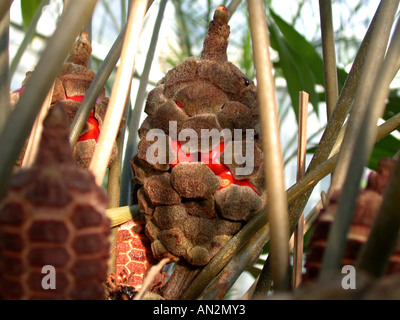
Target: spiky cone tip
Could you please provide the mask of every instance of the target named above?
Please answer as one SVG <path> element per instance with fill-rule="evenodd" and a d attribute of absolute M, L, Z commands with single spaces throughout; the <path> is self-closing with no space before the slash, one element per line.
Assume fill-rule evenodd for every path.
<path fill-rule="evenodd" d="M 88 68 L 91 54 L 92 50 L 92 47 L 90 43 L 89 34 L 85 32 L 83 32 L 75 43 L 72 49 L 67 61 L 76 64 L 84 66 Z"/>
<path fill-rule="evenodd" d="M 212 60 L 218 62 L 225 62 L 228 60 L 227 56 L 228 38 L 230 34 L 230 28 L 228 23 L 230 16 L 228 9 L 225 6 L 221 5 L 215 10 L 213 20 L 210 22 L 208 32 L 203 44 L 203 50 L 201 54 L 201 58 L 207 60 Z"/>

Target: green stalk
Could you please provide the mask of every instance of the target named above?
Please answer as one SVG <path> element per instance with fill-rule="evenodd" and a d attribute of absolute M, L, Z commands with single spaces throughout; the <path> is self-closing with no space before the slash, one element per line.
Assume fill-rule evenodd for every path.
<path fill-rule="evenodd" d="M 10 106 L 9 95 L 10 87 L 9 64 L 9 27 L 10 17 L 8 13 L 3 16 L 0 20 L 0 133 L 3 128 L 8 116 L 10 112 Z"/>
<path fill-rule="evenodd" d="M 328 244 L 323 257 L 320 279 L 323 279 L 333 272 L 339 271 L 347 240 L 347 235 L 352 219 L 364 166 L 372 151 L 376 134 L 376 124 L 378 119 L 379 111 L 385 109 L 380 107 L 383 102 L 381 94 L 388 95 L 388 90 L 391 80 L 392 70 L 389 70 L 389 79 L 383 76 L 385 81 L 376 84 L 379 69 L 382 64 L 395 14 L 399 1 L 381 1 L 382 14 L 379 18 L 371 40 L 371 46 L 363 70 L 353 108 L 349 120 L 348 125 L 339 155 L 339 160 L 331 184 L 330 190 L 342 189 L 335 218 L 328 236 Z M 368 104 L 371 98 L 375 105 Z M 379 100 L 375 103 L 375 99 L 379 93 Z M 394 68 L 393 62 L 388 67 Z M 379 92 L 375 92 L 378 87 Z M 374 91 L 374 96 L 370 93 Z"/>
<path fill-rule="evenodd" d="M 362 42 L 352 67 L 340 94 L 333 113 L 320 140 L 317 148 L 309 164 L 306 174 L 310 172 L 327 160 L 337 139 L 345 120 L 352 105 L 356 92 L 360 75 L 367 56 L 372 34 L 375 28 L 376 22 L 381 13 L 380 7 L 379 6 Z M 295 225 L 300 217 L 308 201 L 313 189 L 310 188 L 290 206 L 289 213 L 290 224 Z"/>
<path fill-rule="evenodd" d="M 138 205 L 134 205 L 130 206 L 126 206 L 113 208 L 106 209 L 106 215 L 110 218 L 111 222 L 111 227 L 113 228 L 118 226 L 130 220 L 136 216 L 139 212 L 139 210 Z"/>
<path fill-rule="evenodd" d="M 121 186 L 121 165 L 123 145 L 123 129 L 120 130 L 117 140 L 117 148 L 118 152 L 115 160 L 108 173 L 107 195 L 108 199 L 108 208 L 115 208 L 119 207 L 120 192 Z M 117 251 L 112 249 L 108 263 L 109 261 L 109 273 L 115 273 L 116 263 L 116 257 Z M 117 229 L 113 228 L 111 231 L 111 239 L 112 247 L 116 246 L 117 236 Z"/>
<path fill-rule="evenodd" d="M 141 77 L 134 107 L 130 117 L 130 121 L 128 125 L 129 131 L 124 158 L 123 165 L 121 196 L 120 204 L 125 205 L 129 204 L 131 192 L 132 179 L 130 174 L 131 170 L 130 160 L 137 152 L 137 142 L 136 144 L 137 134 L 140 123 L 140 118 L 143 111 L 143 108 L 146 97 L 146 90 L 148 85 L 149 75 L 154 58 L 155 50 L 157 45 L 159 33 L 161 26 L 167 1 L 168 0 L 161 0 L 158 13 L 155 23 L 143 71 Z"/>
<path fill-rule="evenodd" d="M 0 145 L 2 149 L 2 155 L 0 158 L 0 199 L 4 194 L 5 190 L 11 177 L 14 164 L 32 128 L 34 122 L 40 110 L 44 100 L 52 85 L 54 80 L 61 71 L 63 64 L 69 53 L 78 34 L 90 17 L 96 4 L 97 0 L 87 0 L 83 2 L 72 2 L 65 10 L 53 35 L 49 40 L 45 49 L 35 69 L 26 84 L 24 93 L 8 118 L 0 135 Z"/>
<path fill-rule="evenodd" d="M 257 96 L 258 106 L 260 113 L 260 119 L 263 147 L 264 150 L 270 150 L 264 154 L 265 181 L 268 192 L 268 205 L 269 207 L 268 218 L 271 228 L 271 250 L 272 262 L 271 260 L 272 273 L 276 290 L 288 290 L 290 287 L 290 283 L 288 247 L 289 243 L 289 228 L 287 207 L 287 199 L 285 191 L 284 172 L 283 160 L 280 142 L 279 123 L 275 90 L 274 78 L 272 74 L 272 65 L 269 54 L 268 48 L 270 47 L 268 29 L 263 1 L 259 0 L 248 1 L 248 8 L 250 20 L 250 25 L 257 82 Z"/>
<path fill-rule="evenodd" d="M 398 210 L 398 206 L 400 195 L 400 161 L 398 159 L 387 190 L 384 196 L 382 204 L 375 222 L 372 228 L 368 239 L 359 255 L 356 265 L 358 269 L 365 271 L 378 278 L 384 275 L 388 264 L 388 260 L 396 245 L 398 238 L 400 226 L 400 216 Z"/>
<path fill-rule="evenodd" d="M 126 6 L 126 1 L 124 0 L 120 0 L 121 14 L 121 29 L 126 25 L 127 19 L 127 11 L 128 13 L 130 12 L 126 10 L 128 9 Z"/>
<path fill-rule="evenodd" d="M 252 286 L 244 296 L 243 299 L 265 299 L 272 286 L 272 282 L 270 270 L 270 257 L 268 256 L 263 267 L 261 274 Z M 306 216 L 304 228 L 303 233 L 305 235 L 311 227 L 317 218 L 320 211 L 323 207 L 322 198 Z M 290 251 L 292 250 L 293 246 L 290 246 Z"/>
<path fill-rule="evenodd" d="M 332 114 L 338 98 L 338 81 L 336 61 L 335 46 L 334 34 L 332 16 L 332 5 L 331 0 L 319 0 L 320 14 L 322 43 L 324 67 L 326 100 L 328 121 Z"/>
<path fill-rule="evenodd" d="M 133 2 L 131 11 L 129 17 L 121 55 L 121 62 L 117 72 L 106 113 L 99 139 L 90 164 L 89 168 L 93 173 L 98 186 L 102 184 L 114 143 L 117 136 L 119 124 L 120 124 L 128 96 L 135 65 L 136 54 L 139 44 L 139 40 L 144 22 L 144 18 L 147 7 L 147 0 L 137 0 Z"/>
<path fill-rule="evenodd" d="M 251 237 L 251 238 L 233 257 L 227 264 L 218 276 L 206 289 L 198 298 L 200 300 L 213 300 L 217 299 L 221 300 L 225 294 L 232 286 L 240 275 L 246 268 L 250 267 L 259 256 L 265 243 L 269 240 L 270 232 L 267 224 Z"/>
<path fill-rule="evenodd" d="M 359 78 L 359 85 L 347 126 L 340 153 L 340 159 L 332 179 L 329 195 L 333 191 L 342 187 L 347 173 L 351 156 L 357 141 L 354 138 L 358 133 L 362 124 L 371 95 L 379 69 L 384 58 L 396 10 L 399 2 L 390 0 L 383 0 L 380 5 L 380 9 L 381 13 L 378 18 L 375 29 L 372 35 L 371 44 L 364 66 Z"/>
<path fill-rule="evenodd" d="M 229 10 L 231 17 L 234 14 L 240 4 L 242 0 L 231 0 L 228 6 L 227 5 L 228 12 Z"/>
<path fill-rule="evenodd" d="M 8 14 L 10 7 L 13 1 L 14 0 L 2 0 L 4 1 L 0 1 L 0 20 L 2 20 L 5 15 Z"/>
<path fill-rule="evenodd" d="M 25 34 L 24 38 L 17 51 L 11 63 L 10 70 L 10 77 L 12 78 L 24 53 L 30 42 L 31 44 L 32 39 L 36 32 L 36 28 L 39 20 L 42 14 L 42 10 L 45 6 L 49 4 L 49 0 L 41 0 L 41 1 L 31 21 Z"/>

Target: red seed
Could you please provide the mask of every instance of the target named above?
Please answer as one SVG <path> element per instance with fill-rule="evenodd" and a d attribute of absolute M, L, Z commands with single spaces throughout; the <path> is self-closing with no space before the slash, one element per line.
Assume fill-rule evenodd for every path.
<path fill-rule="evenodd" d="M 171 143 L 171 147 L 174 152 L 175 152 L 176 156 L 176 157 L 170 164 L 170 165 L 172 168 L 176 166 L 178 164 L 182 162 L 189 162 L 189 163 L 197 161 L 195 155 L 195 154 L 186 153 L 181 149 L 181 145 L 180 141 L 176 141 L 174 139 Z"/>
<path fill-rule="evenodd" d="M 219 157 L 220 153 L 224 151 L 225 143 L 221 142 L 219 145 L 208 153 L 200 153 L 200 161 L 204 163 L 213 171 L 215 175 L 219 176 L 222 180 L 221 185 L 219 189 L 225 188 L 231 185 L 232 183 L 241 186 L 248 186 L 258 194 L 259 194 L 248 180 L 236 180 L 233 175 L 231 170 L 224 164 L 219 163 Z M 187 154 L 181 149 L 181 145 L 180 141 L 174 140 L 171 143 L 171 147 L 173 151 L 177 154 L 177 158 L 170 164 L 171 168 L 182 162 L 187 162 L 191 163 L 197 161 L 195 154 Z"/>
<path fill-rule="evenodd" d="M 184 108 L 184 106 L 181 102 L 177 101 L 174 102 L 176 103 L 178 107 L 183 108 Z"/>
<path fill-rule="evenodd" d="M 14 93 L 19 93 L 21 96 L 25 89 L 25 86 L 22 87 L 15 90 L 14 89 Z"/>
<path fill-rule="evenodd" d="M 208 153 L 201 153 L 200 157 L 200 161 L 204 163 L 217 175 L 228 169 L 229 168 L 225 165 L 220 163 L 219 159 L 221 152 L 223 152 L 225 147 L 225 143 L 221 142 L 219 145 Z"/>
<path fill-rule="evenodd" d="M 222 189 L 227 187 L 231 185 L 231 184 L 235 184 L 241 186 L 245 186 L 249 187 L 255 192 L 258 194 L 259 194 L 248 180 L 236 180 L 233 175 L 233 174 L 230 169 L 228 169 L 217 175 L 222 179 L 221 185 L 219 189 Z"/>
<path fill-rule="evenodd" d="M 89 126 L 89 131 L 83 134 L 79 137 L 78 142 L 87 140 L 92 139 L 94 139 L 96 142 L 97 144 L 100 133 L 98 121 L 94 118 L 93 117 L 89 117 L 87 120 L 87 122 Z"/>
<path fill-rule="evenodd" d="M 80 95 L 76 96 L 69 96 L 65 97 L 68 99 L 66 100 L 72 100 L 77 102 L 82 103 L 82 102 L 84 98 L 84 96 Z"/>
<path fill-rule="evenodd" d="M 87 120 L 87 124 L 89 125 L 89 131 L 83 134 L 78 138 L 78 142 L 83 141 L 89 140 L 90 139 L 94 139 L 97 144 L 100 133 L 98 121 L 94 118 L 94 111 L 92 111 L 89 116 Z M 72 100 L 77 102 L 82 103 L 84 96 L 82 95 L 79 95 L 75 96 L 66 96 L 67 100 Z"/>

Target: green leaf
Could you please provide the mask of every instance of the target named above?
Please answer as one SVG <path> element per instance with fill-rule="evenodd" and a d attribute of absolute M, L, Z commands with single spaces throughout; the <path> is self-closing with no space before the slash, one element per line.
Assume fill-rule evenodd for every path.
<path fill-rule="evenodd" d="M 392 158 L 400 149 L 400 140 L 396 139 L 393 135 L 388 135 L 388 136 L 384 138 L 375 144 L 370 160 L 368 164 L 368 167 L 373 170 L 377 170 L 378 164 L 380 159 L 387 157 Z"/>
<path fill-rule="evenodd" d="M 306 40 L 305 37 L 279 16 L 271 9 L 270 10 L 271 15 L 278 27 L 281 32 L 284 36 L 287 41 L 293 46 L 308 64 L 312 70 L 318 84 L 324 86 L 324 65 L 323 61 L 322 56 L 316 49 L 313 44 Z M 337 68 L 338 76 L 339 89 L 342 88 L 347 78 L 348 74 L 345 70 L 341 68 Z"/>
<path fill-rule="evenodd" d="M 296 48 L 292 47 L 280 33 L 275 24 L 271 24 L 269 27 L 270 31 L 271 45 L 279 54 L 279 66 L 282 70 L 287 84 L 287 89 L 291 98 L 292 106 L 298 120 L 299 109 L 299 91 L 306 91 L 310 96 L 310 100 L 316 113 L 318 114 L 318 106 L 319 100 L 318 95 L 315 90 L 316 81 L 312 71 L 307 63 L 300 54 L 299 56 Z"/>
<path fill-rule="evenodd" d="M 298 99 L 294 96 L 299 94 L 291 91 L 302 83 L 304 90 L 310 94 L 310 100 L 316 113 L 318 114 L 318 101 L 325 101 L 325 93 L 320 94 L 315 92 L 315 85 L 325 86 L 324 69 L 324 65 L 322 56 L 316 49 L 312 43 L 306 40 L 304 36 L 299 33 L 294 27 L 286 22 L 271 9 L 269 9 L 270 15 L 274 24 L 279 30 L 281 37 L 285 40 L 286 46 L 290 51 L 292 58 L 295 62 L 297 67 L 301 73 L 291 79 L 287 76 L 293 76 L 293 72 L 289 74 L 287 69 L 283 70 L 287 83 L 289 80 L 288 86 L 289 92 L 291 96 L 293 105 L 297 114 L 297 107 Z M 347 78 L 348 74 L 344 69 L 338 68 L 337 67 L 339 91 L 342 88 Z M 278 47 L 275 46 L 279 43 L 273 42 L 272 37 L 276 35 L 271 33 L 271 46 L 278 51 L 280 58 L 279 66 L 285 69 L 285 63 L 281 63 L 283 58 L 287 58 L 287 56 L 281 56 L 281 52 Z M 312 74 L 313 78 L 311 78 L 310 73 Z"/>
<path fill-rule="evenodd" d="M 397 138 L 392 135 L 387 136 L 375 144 L 368 166 L 371 170 L 376 170 L 380 159 L 386 157 L 393 157 L 400 149 L 400 142 Z M 383 117 L 384 120 L 387 120 L 391 118 L 400 113 L 400 97 L 397 90 L 392 90 L 390 93 Z M 396 130 L 399 132 L 399 129 Z"/>
<path fill-rule="evenodd" d="M 252 51 L 251 40 L 250 30 L 248 27 L 246 31 L 243 35 L 242 40 L 243 57 L 240 61 L 240 66 L 242 71 L 243 70 L 247 77 L 251 79 L 255 78 L 254 74 L 253 59 L 253 55 Z"/>
<path fill-rule="evenodd" d="M 23 26 L 25 30 L 28 29 L 29 25 L 31 22 L 34 15 L 40 4 L 41 0 L 21 0 L 21 11 L 23 22 Z"/>
<path fill-rule="evenodd" d="M 299 55 L 306 61 L 313 73 L 318 84 L 324 85 L 324 68 L 323 61 L 321 57 L 315 49 L 313 45 L 309 42 L 289 24 L 285 21 L 279 16 L 270 8 L 270 13 L 275 23 L 286 40 L 290 45 L 298 51 Z"/>
<path fill-rule="evenodd" d="M 383 117 L 384 120 L 387 120 L 400 113 L 400 97 L 398 94 L 397 90 L 392 90 L 389 97 L 388 103 L 387 103 Z"/>

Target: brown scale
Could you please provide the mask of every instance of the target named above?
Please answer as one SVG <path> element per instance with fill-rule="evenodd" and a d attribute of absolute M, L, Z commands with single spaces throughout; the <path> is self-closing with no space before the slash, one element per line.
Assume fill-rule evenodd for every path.
<path fill-rule="evenodd" d="M 58 103 L 63 105 L 68 115 L 68 124 L 70 125 L 73 120 L 83 98 L 96 74 L 88 67 L 92 49 L 87 33 L 82 33 L 75 43 L 71 52 L 60 74 L 56 79 L 51 104 L 53 106 Z M 73 150 L 73 154 L 76 161 L 84 168 L 88 168 L 97 142 L 98 135 L 101 130 L 109 100 L 105 95 L 104 88 L 100 96 L 97 100 L 86 124 Z M 21 88 L 10 93 L 10 99 L 12 107 L 16 104 L 21 94 L 23 94 L 25 84 L 31 74 L 29 71 L 26 78 L 23 82 Z M 117 156 L 117 145 L 114 144 L 109 163 L 110 167 Z M 18 159 L 16 165 L 21 166 L 24 155 L 27 142 Z M 121 123 L 121 127 L 125 126 L 125 119 Z"/>
<path fill-rule="evenodd" d="M 369 176 L 366 188 L 360 190 L 352 223 L 347 238 L 347 245 L 344 256 L 342 261 L 342 265 L 355 265 L 356 260 L 361 248 L 368 238 L 372 226 L 380 208 L 386 188 L 395 165 L 395 160 L 389 158 L 385 158 L 380 160 L 377 172 L 371 172 Z M 322 209 L 314 224 L 314 229 L 310 237 L 309 244 L 309 252 L 306 257 L 305 264 L 306 271 L 303 277 L 303 282 L 307 283 L 317 279 L 322 262 L 324 251 L 327 245 L 328 232 L 333 221 L 341 191 L 336 191 L 332 196 L 326 208 Z M 390 258 L 387 273 L 389 275 L 400 273 L 400 237 L 396 249 Z"/>
<path fill-rule="evenodd" d="M 42 137 L 36 161 L 30 169 L 21 169 L 13 176 L 8 189 L 0 205 L 0 298 L 5 299 L 104 299 L 104 284 L 107 274 L 107 262 L 109 251 L 110 220 L 105 214 L 107 199 L 104 190 L 96 185 L 94 177 L 89 171 L 78 166 L 74 160 L 69 143 L 66 114 L 61 105 L 51 108 L 44 122 Z M 53 266 L 55 270 L 55 288 L 45 289 L 41 286 L 46 273 L 42 273 L 42 268 L 47 265 Z"/>
<path fill-rule="evenodd" d="M 236 169 L 243 167 L 234 155 L 246 155 L 247 135 L 246 129 L 255 129 L 258 122 L 258 114 L 255 85 L 234 65 L 227 60 L 227 49 L 230 30 L 228 23 L 230 14 L 224 6 L 220 6 L 215 12 L 205 39 L 201 57 L 190 57 L 169 71 L 148 96 L 145 108 L 147 116 L 139 130 L 138 154 L 131 160 L 133 175 L 139 189 L 132 197 L 138 199 L 139 209 L 146 219 L 146 234 L 151 241 L 151 248 L 155 259 L 169 258 L 173 262 L 178 262 L 175 271 L 161 291 L 166 299 L 176 299 L 187 287 L 192 279 L 241 228 L 244 224 L 262 210 L 266 203 L 262 161 L 263 155 L 256 130 L 254 137 L 255 143 L 250 155 L 254 160 L 254 165 L 248 174 L 238 175 Z M 202 146 L 198 140 L 186 140 L 177 142 L 177 138 L 171 130 L 170 121 L 176 121 L 177 135 L 185 129 L 193 129 L 200 139 L 201 129 L 215 129 L 219 131 L 226 129 L 234 136 L 234 129 L 242 129 L 242 134 L 236 138 L 241 143 L 242 151 L 237 148 L 230 149 L 222 145 L 229 142 L 221 137 L 217 144 Z M 164 150 L 159 146 L 157 155 L 165 154 L 167 163 L 153 162 L 147 159 L 147 154 L 154 142 L 146 138 L 151 129 L 160 129 L 164 132 L 167 143 Z M 219 160 L 207 165 L 205 160 L 213 158 L 215 154 L 220 156 Z M 224 160 L 234 158 L 232 163 Z"/>

